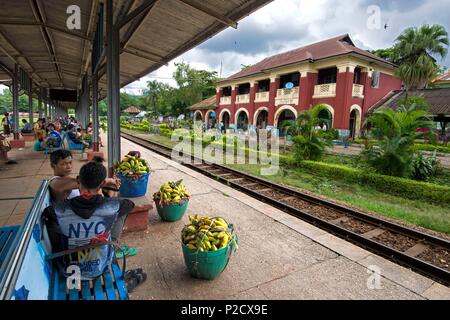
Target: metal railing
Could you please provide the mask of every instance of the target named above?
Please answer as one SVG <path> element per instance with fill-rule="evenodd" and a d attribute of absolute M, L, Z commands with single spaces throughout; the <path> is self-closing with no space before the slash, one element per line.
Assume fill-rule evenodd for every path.
<path fill-rule="evenodd" d="M 43 180 L 39 189 L 35 196 L 31 207 L 26 217 L 24 222 L 20 228 L 11 247 L 15 249 L 9 251 L 9 252 L 5 258 L 5 262 L 0 271 L 3 276 L 0 285 L 0 300 L 10 300 L 15 289 L 15 285 L 19 275 L 33 232 L 35 226 L 42 214 L 42 209 L 48 190 L 49 183 L 47 180 Z"/>

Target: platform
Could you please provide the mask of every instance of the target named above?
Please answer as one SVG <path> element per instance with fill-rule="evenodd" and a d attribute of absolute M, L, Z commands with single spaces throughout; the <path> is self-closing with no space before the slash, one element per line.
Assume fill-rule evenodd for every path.
<path fill-rule="evenodd" d="M 122 140 L 122 154 L 138 149 L 149 162 L 153 170 L 146 198 L 151 202 L 152 195 L 164 181 L 182 179 L 193 195 L 186 214 L 182 221 L 171 223 L 162 222 L 155 210 L 151 211 L 148 231 L 141 233 L 124 234 L 119 242 L 139 248 L 139 254 L 127 260 L 128 268 L 141 267 L 148 273 L 148 280 L 130 295 L 130 299 L 214 299 L 286 299 L 290 300 L 303 299 L 450 299 L 450 289 L 420 275 L 340 239 L 274 208 L 178 164 L 144 149 L 128 141 Z M 191 278 L 184 264 L 180 241 L 181 230 L 188 221 L 187 215 L 198 215 L 221 216 L 235 225 L 239 239 L 239 249 L 232 256 L 228 267 L 220 277 L 213 281 L 204 281 Z M 50 176 L 52 172 L 49 163 L 41 153 L 35 153 L 28 147 L 23 150 L 13 150 L 9 157 L 18 161 L 17 165 L 6 166 L 0 163 L 0 198 L 33 197 L 41 180 Z M 20 224 L 32 200 L 0 201 L 3 206 L 0 218 L 0 225 Z M 371 274 L 369 268 L 376 265 L 381 271 L 380 286 L 377 290 L 369 288 Z M 74 154 L 74 173 L 85 163 L 79 154 Z M 101 149 L 107 155 L 106 147 Z"/>

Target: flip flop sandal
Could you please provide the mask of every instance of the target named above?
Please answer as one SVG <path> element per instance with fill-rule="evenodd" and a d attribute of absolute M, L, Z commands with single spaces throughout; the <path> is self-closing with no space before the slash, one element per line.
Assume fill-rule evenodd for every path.
<path fill-rule="evenodd" d="M 130 272 L 128 278 L 126 274 L 125 279 L 125 281 L 127 290 L 130 294 L 134 289 L 146 281 L 147 277 L 147 274 L 143 272 L 141 268 L 140 268 L 136 270 L 130 270 Z"/>

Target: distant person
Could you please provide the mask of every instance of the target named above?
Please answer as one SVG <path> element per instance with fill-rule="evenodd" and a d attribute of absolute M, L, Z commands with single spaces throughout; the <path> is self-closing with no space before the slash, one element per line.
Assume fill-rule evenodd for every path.
<path fill-rule="evenodd" d="M 22 119 L 22 124 L 23 122 L 24 126 L 21 131 L 21 133 L 26 134 L 34 133 L 33 132 L 33 127 L 31 123 L 27 123 L 29 122 L 25 119 Z"/>
<path fill-rule="evenodd" d="M 9 120 L 9 113 L 5 113 L 3 119 L 2 118 L 3 132 L 4 136 L 9 137 L 11 133 L 11 126 Z"/>
<path fill-rule="evenodd" d="M 47 127 L 47 131 L 48 133 L 47 137 L 46 144 L 48 147 L 58 148 L 61 146 L 62 140 L 61 134 L 56 130 L 54 124 L 50 123 Z"/>
<path fill-rule="evenodd" d="M 88 148 L 89 144 L 86 142 L 82 141 L 80 137 L 77 137 L 77 135 L 74 131 L 74 127 L 73 125 L 69 125 L 67 128 L 68 130 L 67 135 L 69 139 L 71 139 L 72 142 L 76 144 L 82 144 L 84 147 L 84 149 Z"/>

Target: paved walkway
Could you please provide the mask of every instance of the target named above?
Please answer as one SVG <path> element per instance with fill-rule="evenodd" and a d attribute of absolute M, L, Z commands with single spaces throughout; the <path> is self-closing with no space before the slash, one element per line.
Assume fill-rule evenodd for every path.
<path fill-rule="evenodd" d="M 123 234 L 121 242 L 140 249 L 139 255 L 127 259 L 128 268 L 143 267 L 148 274 L 148 280 L 131 295 L 131 299 L 436 299 L 450 299 L 450 289 L 329 234 L 250 197 L 127 141 L 122 140 L 122 154 L 135 150 L 140 150 L 153 169 L 146 198 L 137 199 L 137 202 L 151 201 L 151 195 L 167 180 L 182 179 L 193 194 L 186 214 L 182 221 L 171 223 L 161 222 L 155 210 L 151 210 L 148 232 Z M 181 230 L 188 220 L 187 215 L 198 215 L 221 216 L 235 225 L 239 240 L 239 249 L 232 257 L 224 273 L 215 281 L 203 281 L 190 278 L 184 263 L 181 247 Z M 37 154 L 27 149 L 20 151 L 15 149 L 9 156 L 20 163 L 12 166 L 0 165 L 0 198 L 33 196 L 42 180 L 52 175 L 49 163 L 42 154 Z M 0 218 L 0 225 L 20 223 L 30 206 L 31 200 L 1 201 L 3 208 Z M 369 266 L 376 266 L 381 269 L 380 288 L 372 290 L 366 285 L 370 277 Z M 78 172 L 83 162 L 77 153 L 74 163 L 74 172 Z"/>

